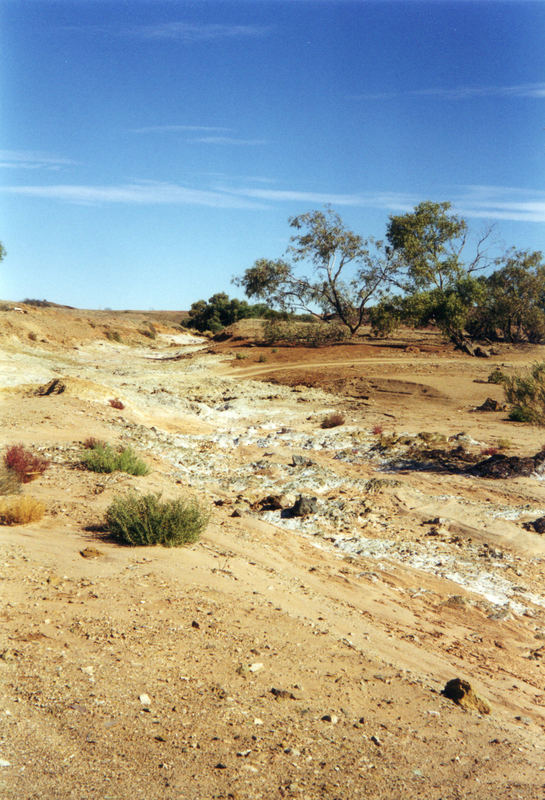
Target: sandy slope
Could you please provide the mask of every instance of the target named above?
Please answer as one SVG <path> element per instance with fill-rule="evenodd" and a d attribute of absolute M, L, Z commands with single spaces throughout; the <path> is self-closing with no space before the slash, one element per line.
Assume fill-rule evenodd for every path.
<path fill-rule="evenodd" d="M 246 360 L 232 358 L 242 344 L 214 346 L 184 338 L 165 324 L 157 341 L 137 334 L 145 319 L 102 314 L 98 335 L 83 312 L 29 309 L 1 314 L 2 445 L 22 441 L 47 454 L 53 462 L 44 476 L 24 490 L 45 501 L 49 512 L 40 524 L 1 529 L 3 598 L 0 662 L 3 798 L 281 798 L 538 798 L 545 794 L 542 748 L 545 713 L 542 660 L 545 649 L 544 539 L 520 524 L 545 512 L 543 484 L 537 477 L 493 482 L 455 474 L 393 467 L 392 453 L 377 450 L 376 424 L 412 435 L 424 430 L 451 436 L 466 431 L 475 451 L 509 436 L 515 453 L 534 453 L 540 443 L 540 431 L 505 421 L 505 415 L 469 412 L 488 395 L 500 398 L 497 387 L 479 384 L 493 366 L 423 342 L 419 352 L 365 345 L 328 351 L 276 351 L 248 347 Z M 214 510 L 202 542 L 183 550 L 119 548 L 97 530 L 110 499 L 130 487 L 172 495 L 192 491 Z M 78 468 L 82 439 L 90 435 L 136 447 L 153 469 L 148 477 L 94 475 Z M 465 677 L 493 707 L 490 717 L 466 712 L 439 694 L 447 679 Z M 282 492 L 293 500 L 300 493 L 317 496 L 318 512 L 302 520 L 258 508 L 261 498 Z M 35 388 L 56 376 L 66 384 L 64 394 L 38 397 Z M 515 364 L 540 357 L 536 347 L 531 353 L 507 350 L 495 361 Z M 326 432 L 319 427 L 325 412 L 343 410 L 346 424 Z M 104 338 L 104 329 L 122 329 L 125 345 Z M 121 412 L 108 406 L 109 397 L 120 397 L 127 407 Z M 101 551 L 94 559 L 79 555 L 86 546 Z M 28 340 L 28 328 L 41 331 L 38 340 Z M 312 463 L 293 466 L 293 455 Z"/>

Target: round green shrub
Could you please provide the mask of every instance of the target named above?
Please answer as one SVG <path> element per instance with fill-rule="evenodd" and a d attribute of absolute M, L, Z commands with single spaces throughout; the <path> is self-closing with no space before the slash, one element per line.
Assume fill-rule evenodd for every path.
<path fill-rule="evenodd" d="M 194 499 L 176 499 L 161 501 L 161 494 L 152 494 L 140 495 L 133 492 L 116 498 L 106 511 L 106 524 L 113 537 L 122 544 L 137 546 L 144 546 L 161 544 L 165 546 L 179 546 L 196 541 L 208 523 L 210 514 Z"/>

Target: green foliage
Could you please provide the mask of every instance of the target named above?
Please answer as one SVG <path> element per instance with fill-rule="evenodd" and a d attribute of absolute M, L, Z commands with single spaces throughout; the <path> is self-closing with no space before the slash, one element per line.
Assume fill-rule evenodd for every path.
<path fill-rule="evenodd" d="M 390 216 L 386 237 L 392 249 L 401 256 L 406 266 L 410 285 L 416 291 L 433 287 L 443 289 L 463 276 L 464 270 L 461 260 L 461 252 L 466 241 L 467 223 L 461 218 L 449 213 L 451 206 L 448 202 L 436 203 L 428 201 L 421 203 L 411 212 L 396 216 Z"/>
<path fill-rule="evenodd" d="M 497 367 L 487 376 L 487 382 L 493 384 L 502 384 L 507 376 Z"/>
<path fill-rule="evenodd" d="M 393 282 L 397 269 L 397 261 L 383 247 L 381 242 L 366 240 L 345 227 L 339 215 L 328 207 L 325 212 L 313 211 L 289 219 L 290 227 L 299 232 L 291 236 L 285 258 L 275 260 L 259 259 L 233 282 L 242 287 L 249 297 L 265 299 L 273 306 L 289 311 L 302 310 L 319 319 L 334 315 L 354 334 L 363 325 L 365 309 L 371 299 L 378 296 Z M 311 271 L 308 275 L 298 273 L 297 265 L 307 263 Z"/>
<path fill-rule="evenodd" d="M 404 315 L 401 304 L 401 298 L 384 298 L 369 310 L 369 319 L 371 326 L 372 335 L 376 337 L 386 337 L 392 334 L 399 328 L 402 323 Z"/>
<path fill-rule="evenodd" d="M 511 250 L 495 263 L 499 268 L 483 281 L 484 299 L 469 325 L 469 330 L 472 335 L 513 342 L 529 341 L 535 343 L 545 341 L 545 266 L 541 252 Z"/>
<path fill-rule="evenodd" d="M 179 546 L 196 541 L 208 523 L 209 515 L 196 500 L 175 499 L 161 502 L 161 496 L 154 494 L 140 495 L 133 493 L 115 498 L 106 511 L 106 524 L 112 535 L 122 544 L 140 546 L 161 544 L 165 546 Z"/>
<path fill-rule="evenodd" d="M 7 253 L 5 248 L 3 244 L 0 241 L 0 263 L 6 257 Z"/>
<path fill-rule="evenodd" d="M 545 362 L 534 363 L 527 373 L 504 377 L 503 383 L 505 396 L 511 406 L 509 418 L 514 421 L 534 423 L 540 425 L 545 425 Z"/>
<path fill-rule="evenodd" d="M 135 452 L 129 447 L 119 450 L 115 450 L 108 444 L 97 442 L 83 454 L 82 462 L 86 468 L 92 471 L 102 473 L 111 473 L 115 471 L 125 472 L 132 475 L 139 476 L 145 475 L 149 473 L 149 468 L 145 462 L 138 458 Z"/>
<path fill-rule="evenodd" d="M 192 304 L 188 318 L 182 322 L 182 326 L 192 328 L 202 332 L 207 330 L 217 333 L 227 326 L 241 319 L 265 317 L 271 313 L 268 305 L 263 303 L 251 305 L 246 301 L 242 301 L 235 298 L 231 299 L 226 293 L 218 293 L 209 298 L 208 302 L 200 300 Z"/>
<path fill-rule="evenodd" d="M 122 343 L 122 339 L 120 333 L 116 331 L 107 330 L 104 332 L 106 337 L 109 341 L 113 341 L 117 343 Z"/>

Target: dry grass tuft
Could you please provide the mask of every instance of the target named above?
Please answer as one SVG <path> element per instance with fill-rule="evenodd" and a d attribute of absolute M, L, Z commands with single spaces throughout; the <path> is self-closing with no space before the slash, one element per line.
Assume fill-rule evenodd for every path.
<path fill-rule="evenodd" d="M 345 416 L 340 412 L 334 412 L 329 414 L 322 420 L 321 424 L 321 428 L 325 429 L 337 427 L 343 425 L 345 422 Z"/>
<path fill-rule="evenodd" d="M 20 496 L 22 497 L 0 498 L 0 524 L 5 525 L 15 525 L 38 521 L 43 517 L 45 510 L 44 504 L 32 497 L 26 496 Z"/>

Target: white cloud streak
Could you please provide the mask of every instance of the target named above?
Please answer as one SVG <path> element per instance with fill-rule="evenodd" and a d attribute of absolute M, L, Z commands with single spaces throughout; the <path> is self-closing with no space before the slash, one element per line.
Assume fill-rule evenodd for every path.
<path fill-rule="evenodd" d="M 350 194 L 250 187 L 238 188 L 222 185 L 209 190 L 196 189 L 172 183 L 145 181 L 136 181 L 115 185 L 85 185 L 71 184 L 12 186 L 0 187 L 0 193 L 82 205 L 100 205 L 111 204 L 141 206 L 152 205 L 181 205 L 214 208 L 239 209 L 266 209 L 279 202 L 315 206 L 330 204 L 337 207 L 374 208 L 390 213 L 407 212 L 424 199 L 451 200 L 454 212 L 468 218 L 540 223 L 545 223 L 545 191 L 533 191 L 515 187 L 487 186 L 460 186 L 445 190 L 439 198 L 434 192 L 424 196 L 401 192 L 364 192 Z"/>
<path fill-rule="evenodd" d="M 66 166 L 74 165 L 76 163 L 72 160 L 34 151 L 4 150 L 0 150 L 0 168 L 35 169 L 59 170 Z"/>
<path fill-rule="evenodd" d="M 419 97 L 434 97 L 453 100 L 463 100 L 477 98 L 497 97 L 504 98 L 545 98 L 545 82 L 512 85 L 508 86 L 466 86 L 449 88 L 441 87 L 390 92 L 365 93 L 356 96 L 361 100 L 375 100 L 399 98 L 404 96 Z"/>
<path fill-rule="evenodd" d="M 155 125 L 132 129 L 131 132 L 140 134 L 155 133 L 207 133 L 211 134 L 216 133 L 226 133 L 234 130 L 226 127 L 210 126 L 188 125 L 183 125 Z"/>
<path fill-rule="evenodd" d="M 150 40 L 163 40 L 178 41 L 186 44 L 231 39 L 264 37 L 271 29 L 267 26 L 205 23 L 192 23 L 180 21 L 176 22 L 169 22 L 153 25 L 145 25 L 132 28 L 129 33 L 135 37 Z"/>
<path fill-rule="evenodd" d="M 194 189 L 175 184 L 146 181 L 110 186 L 72 185 L 62 184 L 46 186 L 9 186 L 1 188 L 0 191 L 15 195 L 60 201 L 83 205 L 119 204 L 132 205 L 179 205 L 202 206 L 216 208 L 229 208 L 250 209 L 263 208 L 262 204 L 248 198 L 234 196 L 218 192 Z"/>
<path fill-rule="evenodd" d="M 191 143 L 198 143 L 216 145 L 252 146 L 267 145 L 267 140 L 257 139 L 239 139 L 235 137 L 217 136 L 205 136 L 203 137 L 198 137 L 187 140 Z"/>

